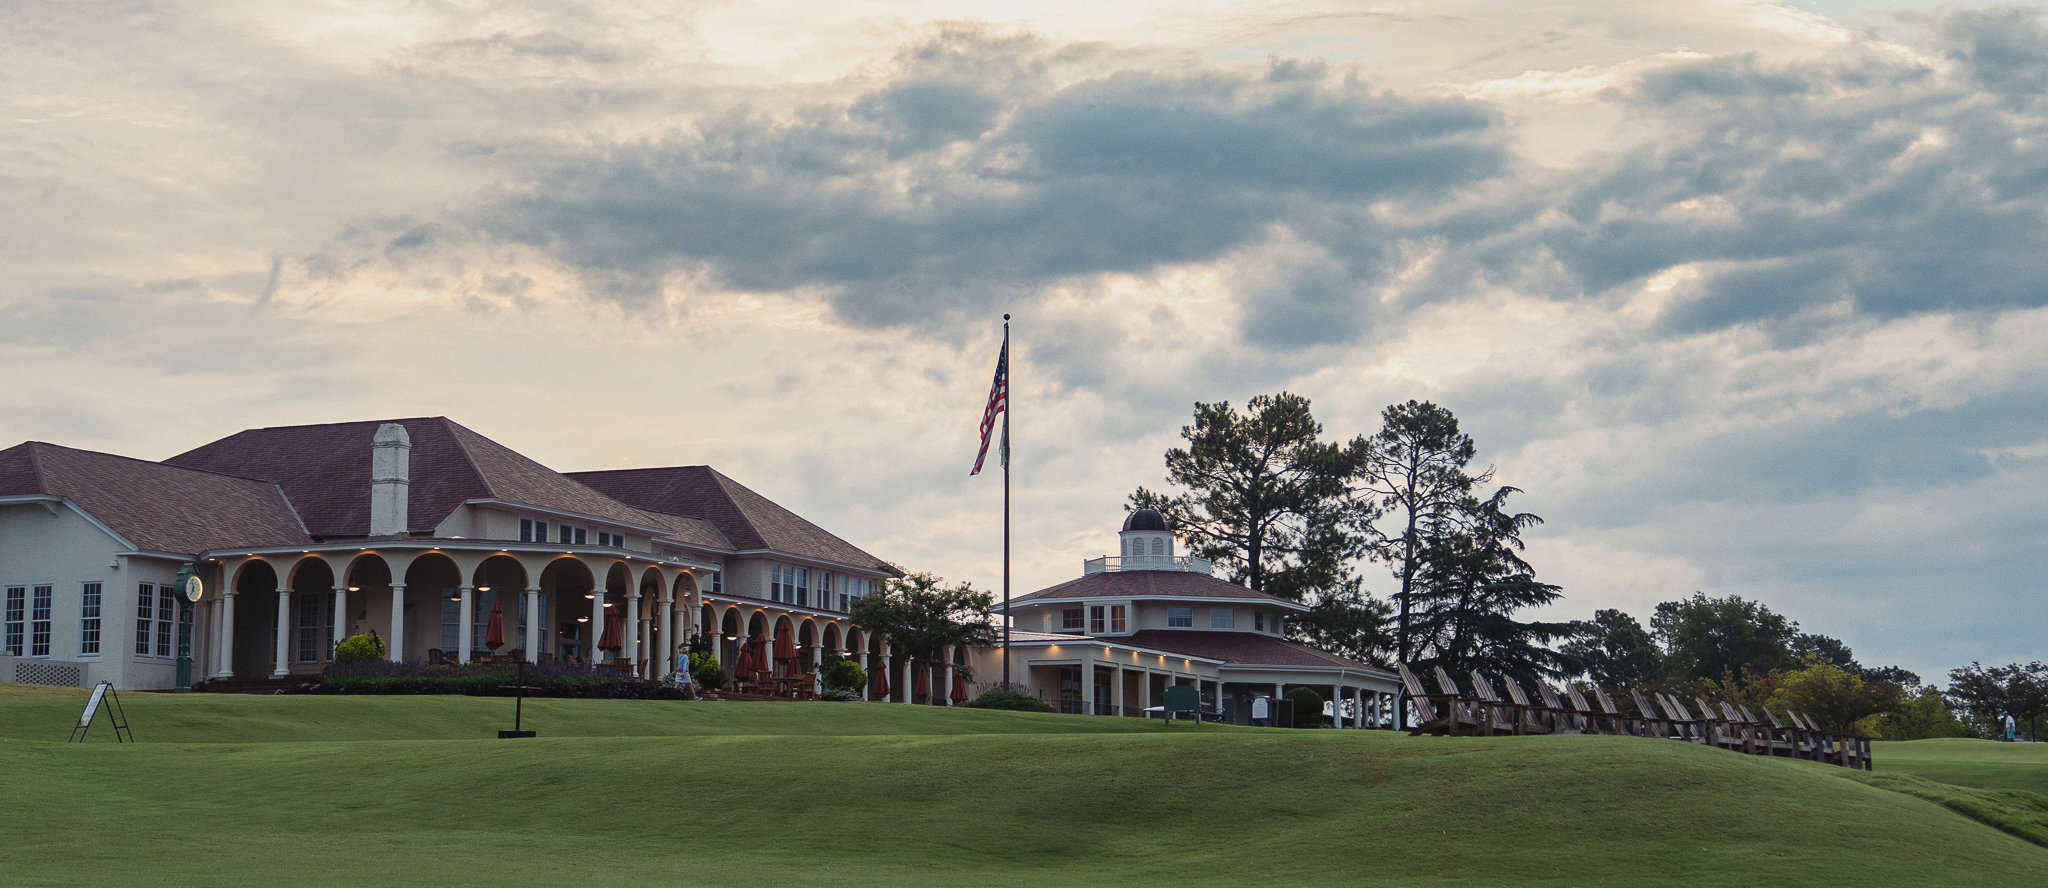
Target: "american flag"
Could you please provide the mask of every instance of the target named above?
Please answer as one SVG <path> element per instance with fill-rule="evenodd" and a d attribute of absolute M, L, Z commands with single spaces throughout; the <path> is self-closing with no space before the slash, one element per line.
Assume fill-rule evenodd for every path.
<path fill-rule="evenodd" d="M 997 421 L 998 415 L 1006 412 L 1008 389 L 1007 358 L 1007 335 L 1000 351 L 991 389 L 980 425 L 980 445 L 970 476 L 977 475 L 981 471 Z M 1005 427 L 1001 459 L 1003 467 L 1007 467 L 1008 450 L 1007 431 Z"/>

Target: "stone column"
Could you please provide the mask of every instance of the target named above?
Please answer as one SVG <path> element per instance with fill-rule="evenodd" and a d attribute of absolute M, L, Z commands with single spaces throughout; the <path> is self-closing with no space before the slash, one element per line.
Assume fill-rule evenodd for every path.
<path fill-rule="evenodd" d="M 1344 715 L 1342 710 L 1343 698 L 1343 689 L 1341 683 L 1333 684 L 1333 693 L 1331 699 L 1333 727 L 1340 730 L 1344 728 Z"/>
<path fill-rule="evenodd" d="M 622 641 L 630 669 L 637 677 L 641 656 L 639 645 L 640 628 L 639 621 L 639 613 L 640 591 L 635 588 L 626 592 L 627 613 L 624 625 L 626 636 Z"/>
<path fill-rule="evenodd" d="M 273 677 L 283 677 L 289 674 L 287 656 L 290 627 L 290 605 L 291 589 L 278 589 L 278 603 L 276 623 L 275 655 Z"/>
<path fill-rule="evenodd" d="M 1115 715 L 1121 716 L 1125 714 L 1125 672 L 1121 666 L 1115 666 L 1113 671 L 1112 699 L 1111 703 Z"/>
<path fill-rule="evenodd" d="M 914 687 L 912 683 L 913 665 L 913 657 L 903 656 L 902 679 L 896 690 L 897 702 L 909 703 L 914 701 Z"/>
<path fill-rule="evenodd" d="M 870 668 L 869 653 L 864 649 L 859 652 L 859 664 L 864 675 L 868 675 Z M 862 701 L 869 701 L 871 697 L 870 690 L 872 681 L 864 682 L 859 691 Z"/>
<path fill-rule="evenodd" d="M 824 651 L 822 645 L 814 644 L 809 656 L 812 662 L 810 671 L 813 675 L 812 681 L 813 685 L 812 689 L 814 696 L 822 696 L 822 671 L 824 663 Z"/>
<path fill-rule="evenodd" d="M 1363 729 L 1373 726 L 1375 720 L 1369 719 L 1364 700 L 1364 691 L 1361 687 L 1354 690 L 1354 705 L 1358 714 L 1358 723 L 1356 727 Z"/>
<path fill-rule="evenodd" d="M 235 601 L 237 593 L 231 589 L 224 590 L 221 602 L 220 613 L 221 631 L 219 635 L 220 654 L 217 660 L 214 675 L 218 677 L 231 677 L 233 672 L 233 643 L 235 628 Z"/>
<path fill-rule="evenodd" d="M 952 654 L 951 649 L 946 649 L 943 687 L 939 687 L 940 682 L 936 681 L 937 677 L 935 674 L 935 694 L 943 701 L 943 705 L 949 707 L 953 705 L 950 695 L 956 667 L 951 658 Z"/>
<path fill-rule="evenodd" d="M 1091 658 L 1084 656 L 1081 663 L 1081 686 L 1082 714 L 1092 715 L 1096 712 L 1094 704 L 1094 666 Z"/>
<path fill-rule="evenodd" d="M 1148 709 L 1153 705 L 1150 693 L 1152 672 L 1143 669 L 1140 673 L 1141 682 L 1140 703 L 1141 709 Z"/>
<path fill-rule="evenodd" d="M 601 584 L 592 589 L 592 612 L 587 642 L 584 647 L 587 663 L 594 669 L 600 655 L 597 645 L 601 639 L 604 625 L 606 590 Z"/>
<path fill-rule="evenodd" d="M 525 610 L 526 616 L 523 643 L 525 650 L 525 658 L 528 663 L 538 663 L 540 643 L 542 629 L 539 605 L 540 587 L 536 585 L 525 590 Z"/>
<path fill-rule="evenodd" d="M 655 659 L 658 678 L 665 678 L 674 672 L 674 664 L 673 657 L 677 646 L 674 637 L 674 613 L 673 598 L 665 596 L 660 600 L 658 622 L 661 627 L 659 635 L 660 644 Z"/>
<path fill-rule="evenodd" d="M 475 603 L 474 587 L 467 585 L 459 586 L 458 593 L 460 597 L 459 604 L 458 663 L 467 663 L 471 660 L 472 652 L 474 611 Z"/>
<path fill-rule="evenodd" d="M 403 662 L 404 652 L 405 604 L 405 584 L 391 584 L 391 608 L 387 644 L 387 659 L 391 662 Z"/>
<path fill-rule="evenodd" d="M 334 602 L 334 610 L 332 621 L 333 644 L 338 645 L 347 635 L 347 608 L 348 602 L 347 587 L 343 585 L 333 586 Z M 328 660 L 333 660 L 334 647 L 330 647 L 325 653 Z"/>

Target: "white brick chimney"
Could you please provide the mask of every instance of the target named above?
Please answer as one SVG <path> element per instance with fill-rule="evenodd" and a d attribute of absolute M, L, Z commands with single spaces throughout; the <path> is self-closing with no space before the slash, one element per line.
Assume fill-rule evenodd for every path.
<path fill-rule="evenodd" d="M 370 536 L 404 535 L 408 532 L 409 505 L 410 438 L 405 428 L 396 423 L 384 423 L 379 427 L 373 440 L 371 479 Z"/>

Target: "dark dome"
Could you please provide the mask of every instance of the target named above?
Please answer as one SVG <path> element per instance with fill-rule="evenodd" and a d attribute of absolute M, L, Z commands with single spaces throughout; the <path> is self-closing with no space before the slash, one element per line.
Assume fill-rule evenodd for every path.
<path fill-rule="evenodd" d="M 1141 508 L 1129 513 L 1122 527 L 1122 531 L 1167 531 L 1168 527 L 1164 518 L 1159 512 L 1148 508 Z"/>

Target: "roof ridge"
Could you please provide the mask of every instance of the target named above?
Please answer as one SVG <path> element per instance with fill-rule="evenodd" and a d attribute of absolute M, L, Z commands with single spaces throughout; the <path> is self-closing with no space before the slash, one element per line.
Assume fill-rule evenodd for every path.
<path fill-rule="evenodd" d="M 703 469 L 714 474 L 720 474 L 708 464 L 689 464 L 689 465 L 655 466 L 589 470 L 576 470 L 561 472 L 569 476 L 581 475 L 612 474 L 630 472 L 647 472 L 668 471 L 692 469 Z"/>
<path fill-rule="evenodd" d="M 270 480 L 179 465 L 163 461 L 151 460 L 114 453 L 30 440 L 24 444 L 132 462 L 170 470 L 207 475 L 274 487 L 274 482 Z M 30 466 L 36 471 L 38 483 L 46 486 L 47 482 L 38 459 L 34 458 L 35 450 L 31 448 Z"/>
<path fill-rule="evenodd" d="M 246 428 L 235 434 L 251 431 L 269 431 L 283 429 L 314 428 L 327 428 L 351 425 L 377 423 L 402 423 L 416 421 L 429 421 L 438 420 L 453 422 L 443 415 L 389 418 L 380 418 L 312 423 L 297 423 L 269 426 Z"/>
<path fill-rule="evenodd" d="M 502 498 L 488 475 L 477 462 L 475 455 L 462 435 L 450 433 L 449 437 L 469 469 L 486 492 L 493 498 Z M 444 416 L 425 418 L 429 422 L 437 421 L 450 429 L 457 429 L 485 440 L 491 440 L 459 423 Z"/>

